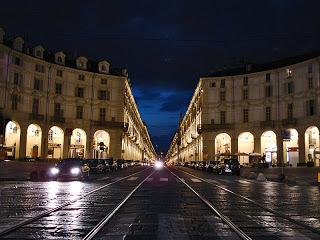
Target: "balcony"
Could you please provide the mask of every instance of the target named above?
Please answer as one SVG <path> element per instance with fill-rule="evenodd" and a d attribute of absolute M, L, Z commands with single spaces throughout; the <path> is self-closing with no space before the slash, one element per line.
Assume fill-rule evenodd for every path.
<path fill-rule="evenodd" d="M 32 120 L 36 120 L 43 121 L 44 119 L 44 115 L 36 113 L 30 113 L 29 115 L 29 119 Z"/>
<path fill-rule="evenodd" d="M 271 120 L 267 120 L 269 121 L 261 121 L 260 123 L 260 127 L 263 128 L 269 127 L 274 128 L 275 124 L 275 121 Z"/>
<path fill-rule="evenodd" d="M 206 131 L 208 132 L 212 131 L 221 130 L 230 130 L 234 129 L 234 124 L 230 124 L 232 123 L 228 124 L 199 124 L 197 127 L 198 134 L 199 133 Z"/>
<path fill-rule="evenodd" d="M 291 118 L 287 119 L 282 119 L 282 125 L 286 127 L 294 126 L 297 125 L 297 119 L 295 118 Z"/>
<path fill-rule="evenodd" d="M 124 122 L 107 121 L 92 121 L 92 124 L 95 126 L 99 127 L 114 128 L 121 128 L 125 129 L 126 126 Z"/>

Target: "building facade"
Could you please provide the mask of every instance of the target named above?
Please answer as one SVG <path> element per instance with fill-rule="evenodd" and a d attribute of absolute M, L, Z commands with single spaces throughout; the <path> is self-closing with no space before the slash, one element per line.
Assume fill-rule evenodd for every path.
<path fill-rule="evenodd" d="M 320 97 L 319 67 L 320 59 L 318 55 L 310 55 L 285 60 L 265 65 L 247 65 L 243 68 L 231 69 L 214 73 L 210 76 L 201 78 L 190 103 L 188 110 L 180 123 L 167 155 L 168 159 L 172 161 L 191 161 L 210 160 L 223 155 L 232 154 L 237 154 L 241 164 L 245 166 L 250 164 L 250 157 L 262 155 L 271 165 L 281 165 L 302 166 L 311 161 L 314 165 L 319 166 L 320 151 L 319 147 L 320 109 L 319 103 Z"/>
<path fill-rule="evenodd" d="M 50 53 L 41 46 L 30 48 L 26 47 L 22 38 L 18 37 L 10 41 L 4 38 L 4 31 L 0 28 L 0 108 L 1 132 L 0 137 L 1 157 L 15 159 L 28 157 L 44 159 L 60 159 L 68 157 L 93 158 L 103 158 L 112 157 L 116 159 L 148 160 L 155 159 L 155 152 L 145 124 L 142 120 L 133 97 L 127 71 L 124 69 L 112 70 L 108 61 L 93 62 L 82 56 L 72 59 L 67 56 L 62 52 Z"/>

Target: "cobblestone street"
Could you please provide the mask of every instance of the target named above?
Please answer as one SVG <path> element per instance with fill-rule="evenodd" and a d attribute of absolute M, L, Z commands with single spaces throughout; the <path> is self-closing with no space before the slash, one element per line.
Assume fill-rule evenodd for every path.
<path fill-rule="evenodd" d="M 187 184 L 225 216 L 251 239 L 319 239 L 319 233 L 312 230 L 320 228 L 319 187 L 313 186 L 289 186 L 285 184 L 272 182 L 258 182 L 251 180 L 247 180 L 234 176 L 220 176 L 183 167 L 172 167 L 159 170 L 143 167 L 135 167 L 111 173 L 106 176 L 102 176 L 90 181 L 71 181 L 59 182 L 55 181 L 41 182 L 1 182 L 0 193 L 1 215 L 0 232 L 27 220 L 32 221 L 0 236 L 1 239 L 85 239 L 86 235 L 103 219 L 111 213 L 136 186 L 141 185 L 115 213 L 100 228 L 94 239 L 242 239 L 227 224 L 184 184 Z M 70 203 L 52 212 L 38 218 L 39 214 L 64 204 L 70 201 Z M 286 219 L 267 210 L 269 209 L 282 213 L 290 218 Z M 297 221 L 305 225 L 296 224 L 292 221 Z M 260 208 L 259 204 L 268 209 Z M 253 203 L 243 198 L 249 198 Z M 303 225 L 309 226 L 311 230 L 307 228 Z"/>

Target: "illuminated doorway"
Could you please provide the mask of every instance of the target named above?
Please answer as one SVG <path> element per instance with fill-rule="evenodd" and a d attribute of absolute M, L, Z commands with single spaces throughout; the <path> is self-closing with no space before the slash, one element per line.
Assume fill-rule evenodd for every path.
<path fill-rule="evenodd" d="M 85 158 L 86 153 L 86 135 L 85 131 L 79 128 L 77 128 L 72 131 L 71 142 L 69 149 L 69 156 L 73 158 Z"/>
<path fill-rule="evenodd" d="M 60 127 L 54 126 L 52 127 L 51 127 L 48 133 L 48 156 L 46 156 L 50 159 L 62 159 L 63 157 L 63 148 L 64 134 L 63 130 Z"/>
<path fill-rule="evenodd" d="M 108 157 L 109 153 L 110 138 L 109 134 L 105 131 L 101 130 L 99 130 L 95 132 L 94 137 L 93 154 L 94 158 L 105 159 Z"/>
<path fill-rule="evenodd" d="M 27 130 L 27 134 L 26 151 L 26 156 L 32 158 L 37 158 L 41 156 L 41 148 L 42 132 L 40 126 L 36 124 L 30 124 Z"/>
<path fill-rule="evenodd" d="M 265 159 L 266 163 L 271 164 L 269 165 L 276 166 L 277 164 L 277 143 L 276 134 L 272 131 L 265 131 L 261 136 L 261 154 L 265 156 Z"/>

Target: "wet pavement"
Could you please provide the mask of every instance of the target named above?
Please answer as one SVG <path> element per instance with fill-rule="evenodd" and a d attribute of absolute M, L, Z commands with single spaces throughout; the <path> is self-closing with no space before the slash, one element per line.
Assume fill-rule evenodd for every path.
<path fill-rule="evenodd" d="M 132 189 L 153 172 L 153 168 L 134 167 L 100 176 L 93 180 L 84 182 L 78 181 L 59 182 L 55 181 L 41 182 L 0 182 L 0 231 L 37 215 L 42 212 L 79 197 L 88 192 L 129 175 L 136 173 L 138 174 L 106 187 L 69 205 L 58 211 L 52 213 L 3 236 L 0 239 L 82 239 L 98 222 L 115 208 L 126 196 Z M 272 182 L 258 182 L 244 179 L 234 176 L 219 176 L 209 173 L 182 167 L 169 168 L 203 196 L 222 213 L 253 239 L 320 239 L 320 235 L 273 214 L 257 206 L 214 186 L 218 185 L 240 194 L 274 210 L 278 211 L 320 230 L 320 188 L 315 186 L 289 186 L 285 184 Z M 100 231 L 94 239 L 240 239 L 237 235 L 179 180 L 172 175 L 166 168 L 154 172 Z M 191 176 L 183 171 L 196 175 Z"/>

